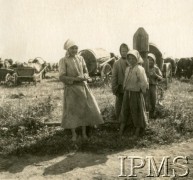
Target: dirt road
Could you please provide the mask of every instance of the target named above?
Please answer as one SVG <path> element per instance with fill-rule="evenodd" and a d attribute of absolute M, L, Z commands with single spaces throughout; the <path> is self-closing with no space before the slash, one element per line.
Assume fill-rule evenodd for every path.
<path fill-rule="evenodd" d="M 146 156 L 153 156 L 156 162 L 158 168 L 164 156 L 170 156 L 168 170 L 168 174 L 171 175 L 171 169 L 175 168 L 177 174 L 184 174 L 186 169 L 188 168 L 190 171 L 188 176 L 180 179 L 193 179 L 193 139 L 184 142 L 179 144 L 173 144 L 166 146 L 161 146 L 158 148 L 152 149 L 154 148 L 133 149 L 115 153 L 93 154 L 89 153 L 73 152 L 66 154 L 62 156 L 47 156 L 41 157 L 29 155 L 26 155 L 22 157 L 9 157 L 9 159 L 1 158 L 0 161 L 0 179 L 35 179 L 37 180 L 46 179 L 85 180 L 89 179 L 98 180 L 127 179 L 179 179 L 181 178 L 163 177 L 146 177 L 148 174 L 148 165 L 147 161 Z M 137 176 L 136 178 L 129 177 L 124 177 L 122 178 L 118 177 L 121 171 L 120 161 L 118 157 L 123 155 L 130 156 L 139 156 L 145 159 L 146 161 L 144 168 L 134 170 Z M 178 156 L 188 156 L 188 164 L 186 164 L 186 160 L 179 160 L 179 163 L 185 165 L 185 168 L 179 165 L 173 165 L 172 163 L 173 159 Z M 130 166 L 130 162 L 127 158 L 125 161 L 125 169 L 124 174 L 129 175 L 131 171 Z M 141 164 L 140 160 L 136 160 L 136 165 Z M 161 175 L 164 173 L 161 171 Z"/>

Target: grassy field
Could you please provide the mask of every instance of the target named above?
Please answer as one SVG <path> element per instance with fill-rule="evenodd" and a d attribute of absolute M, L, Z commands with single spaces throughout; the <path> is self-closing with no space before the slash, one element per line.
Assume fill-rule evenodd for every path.
<path fill-rule="evenodd" d="M 169 89 L 164 92 L 164 99 L 162 102 L 163 106 L 157 106 L 157 120 L 151 118 L 144 137 L 136 141 L 126 133 L 124 139 L 119 139 L 118 135 L 119 125 L 115 119 L 114 110 L 114 100 L 115 98 L 111 92 L 110 87 L 100 85 L 91 86 L 92 91 L 95 96 L 101 110 L 104 120 L 106 123 L 97 128 L 90 128 L 89 131 L 91 135 L 89 141 L 84 141 L 80 138 L 76 143 L 72 143 L 70 133 L 67 129 L 65 131 L 58 126 L 48 126 L 44 123 L 53 122 L 57 123 L 61 121 L 62 111 L 63 84 L 57 80 L 57 73 L 48 74 L 50 78 L 44 80 L 36 86 L 29 84 L 22 84 L 21 86 L 11 87 L 0 86 L 0 154 L 5 155 L 19 155 L 27 153 L 39 155 L 54 154 L 59 154 L 75 150 L 101 153 L 106 151 L 111 152 L 132 148 L 138 148 L 163 145 L 186 140 L 193 137 L 193 113 L 192 109 L 193 105 L 193 85 L 189 82 L 182 82 L 175 80 L 171 83 Z"/>

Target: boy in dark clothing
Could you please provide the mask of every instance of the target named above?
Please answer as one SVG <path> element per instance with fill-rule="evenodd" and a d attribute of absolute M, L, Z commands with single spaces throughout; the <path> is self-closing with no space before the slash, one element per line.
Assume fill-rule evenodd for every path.
<path fill-rule="evenodd" d="M 123 43 L 122 45 L 121 43 L 120 50 L 121 58 L 114 63 L 112 73 L 112 91 L 115 96 L 116 96 L 115 107 L 115 112 L 117 120 L 119 119 L 119 113 L 120 115 L 122 104 L 124 91 L 123 93 L 123 83 L 125 75 L 125 70 L 127 66 L 126 60 L 127 58 L 127 54 L 129 50 L 128 46 L 127 45 Z"/>

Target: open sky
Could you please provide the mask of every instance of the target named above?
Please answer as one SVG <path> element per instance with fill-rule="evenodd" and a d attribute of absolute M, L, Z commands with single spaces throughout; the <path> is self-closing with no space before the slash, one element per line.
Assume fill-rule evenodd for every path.
<path fill-rule="evenodd" d="M 63 46 L 64 42 L 69 38 L 77 42 L 79 46 L 79 50 L 86 48 L 103 48 L 114 53 L 119 54 L 119 47 L 122 42 L 127 43 L 132 50 L 133 46 L 133 35 L 139 27 L 143 27 L 149 35 L 149 40 L 157 45 L 163 53 L 164 57 L 170 56 L 175 58 L 186 57 L 193 57 L 193 0 L 0 0 L 0 56 L 2 59 L 11 58 L 16 61 L 25 61 L 37 57 L 41 57 L 45 60 L 51 62 L 57 62 L 65 53 Z"/>

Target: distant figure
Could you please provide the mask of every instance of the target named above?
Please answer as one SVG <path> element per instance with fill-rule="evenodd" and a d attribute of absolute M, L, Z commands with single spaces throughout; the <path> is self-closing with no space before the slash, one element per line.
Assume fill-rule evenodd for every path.
<path fill-rule="evenodd" d="M 125 72 L 124 89 L 124 93 L 122 107 L 120 117 L 120 123 L 121 121 L 120 130 L 120 136 L 122 136 L 125 128 L 126 124 L 130 126 L 135 132 L 135 136 L 138 137 L 140 136 L 140 133 L 143 133 L 145 129 L 147 120 L 145 103 L 144 99 L 143 94 L 145 94 L 148 88 L 148 83 L 146 74 L 144 68 L 140 65 L 143 61 L 138 51 L 136 50 L 130 50 L 128 54 L 128 59 L 127 61 L 129 65 L 126 70 Z"/>
<path fill-rule="evenodd" d="M 120 50 L 121 58 L 114 63 L 112 73 L 112 91 L 113 93 L 116 97 L 115 106 L 115 110 L 116 118 L 119 119 L 119 115 L 121 111 L 122 104 L 124 91 L 123 90 L 123 83 L 125 75 L 125 71 L 127 66 L 126 60 L 129 49 L 127 45 L 123 43 L 122 45 L 121 43 Z"/>
<path fill-rule="evenodd" d="M 155 118 L 155 109 L 157 98 L 157 88 L 158 82 L 162 80 L 162 74 L 160 70 L 156 65 L 155 62 L 156 64 L 156 58 L 154 54 L 150 53 L 148 54 L 149 64 L 149 101 L 150 109 L 149 113 L 150 117 Z"/>
<path fill-rule="evenodd" d="M 47 69 L 46 67 L 47 72 L 50 72 L 51 70 L 51 64 L 49 63 L 47 63 Z"/>
<path fill-rule="evenodd" d="M 58 67 L 59 69 L 59 64 L 57 63 L 56 62 L 55 70 L 58 71 L 59 70 Z"/>
<path fill-rule="evenodd" d="M 42 72 L 42 79 L 45 79 L 46 78 L 46 74 L 48 71 L 47 71 L 47 64 L 45 60 L 44 63 L 41 65 L 43 67 L 41 68 L 41 72 L 43 70 L 43 72 Z M 44 69 L 44 70 L 43 70 Z"/>
<path fill-rule="evenodd" d="M 71 129 L 72 135 L 72 141 L 76 141 L 77 137 L 76 128 L 82 126 L 82 135 L 84 139 L 87 139 L 86 126 L 92 126 L 97 125 L 103 123 L 103 120 L 99 108 L 95 99 L 87 85 L 86 81 L 89 77 L 87 68 L 84 60 L 82 56 L 77 55 L 78 50 L 78 46 L 71 40 L 67 40 L 64 45 L 64 49 L 67 50 L 66 56 L 59 61 L 59 78 L 64 84 L 64 93 L 63 112 L 63 116 L 61 126 L 65 129 Z"/>
<path fill-rule="evenodd" d="M 55 73 L 56 69 L 56 63 L 53 63 L 52 66 L 52 71 L 54 71 Z"/>

